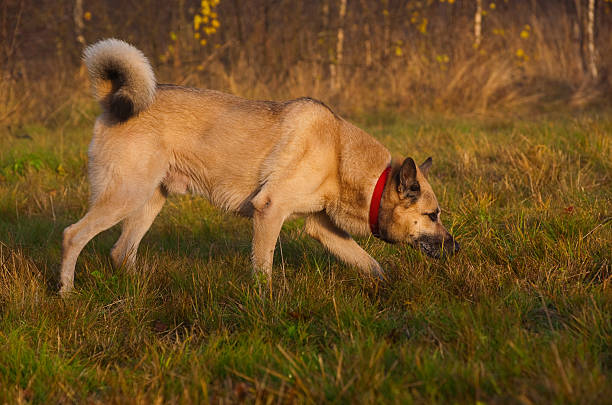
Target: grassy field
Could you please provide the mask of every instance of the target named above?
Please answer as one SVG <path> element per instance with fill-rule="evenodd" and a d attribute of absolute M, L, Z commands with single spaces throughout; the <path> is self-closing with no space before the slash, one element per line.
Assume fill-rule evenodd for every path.
<path fill-rule="evenodd" d="M 524 120 L 504 119 L 419 119 L 387 114 L 353 116 L 353 120 L 398 154 L 409 154 L 419 161 L 434 156 L 431 181 L 443 209 L 443 220 L 462 245 L 462 252 L 449 260 L 435 261 L 405 246 L 390 246 L 370 237 L 359 242 L 388 270 L 390 282 L 384 287 L 363 279 L 357 271 L 340 263 L 302 233 L 302 221 L 286 223 L 276 250 L 273 289 L 257 289 L 249 265 L 251 222 L 220 212 L 198 197 L 172 197 L 141 244 L 139 268 L 133 273 L 111 267 L 107 253 L 119 234 L 117 227 L 98 236 L 84 250 L 76 267 L 76 294 L 63 301 L 55 294 L 62 230 L 82 216 L 87 208 L 86 153 L 95 111 L 85 108 L 80 119 L 52 125 L 34 125 L 0 131 L 0 403 L 235 403 L 239 401 L 269 403 L 356 403 L 610 403 L 612 396 L 612 293 L 612 113 L 598 113 Z"/>

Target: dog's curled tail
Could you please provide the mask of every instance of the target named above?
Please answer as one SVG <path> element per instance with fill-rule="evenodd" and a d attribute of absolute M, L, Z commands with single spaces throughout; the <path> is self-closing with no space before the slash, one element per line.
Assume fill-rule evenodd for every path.
<path fill-rule="evenodd" d="M 142 52 L 126 42 L 116 39 L 104 39 L 84 49 L 83 58 L 88 70 L 94 96 L 104 109 L 120 121 L 126 121 L 131 117 L 145 110 L 152 104 L 156 89 L 156 80 L 151 65 Z"/>

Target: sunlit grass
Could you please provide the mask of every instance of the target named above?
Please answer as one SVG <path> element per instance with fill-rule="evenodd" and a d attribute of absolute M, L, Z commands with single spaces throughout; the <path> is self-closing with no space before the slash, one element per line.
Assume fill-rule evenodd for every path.
<path fill-rule="evenodd" d="M 64 301 L 56 296 L 56 271 L 59 266 L 61 231 L 83 215 L 87 207 L 86 154 L 91 122 L 51 130 L 38 125 L 22 129 L 30 138 L 0 135 L 0 401 L 134 403 L 181 403 L 255 401 L 376 403 L 476 403 L 596 403 L 612 396 L 610 335 L 612 331 L 610 283 L 612 240 L 611 115 L 602 114 L 528 121 L 469 119 L 408 119 L 389 114 L 354 117 L 356 121 L 396 153 L 420 160 L 434 156 L 431 181 L 443 209 L 443 220 L 463 244 L 461 253 L 449 260 L 434 261 L 404 246 L 389 246 L 372 238 L 359 241 L 388 269 L 390 284 L 375 286 L 355 270 L 341 264 L 301 233 L 301 221 L 286 224 L 277 251 L 273 290 L 262 290 L 254 283 L 249 264 L 251 230 L 249 221 L 219 212 L 197 197 L 172 197 L 141 244 L 139 268 L 132 272 L 111 268 L 107 253 L 118 236 L 118 228 L 102 233 L 83 251 L 77 266 L 75 295 Z"/>

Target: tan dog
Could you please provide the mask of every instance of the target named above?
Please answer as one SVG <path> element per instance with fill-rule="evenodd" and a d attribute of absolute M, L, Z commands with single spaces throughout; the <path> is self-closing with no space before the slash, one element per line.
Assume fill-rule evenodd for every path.
<path fill-rule="evenodd" d="M 437 200 L 426 178 L 431 158 L 418 168 L 412 158 L 392 163 L 390 153 L 371 136 L 336 115 L 321 102 L 306 98 L 284 102 L 252 101 L 215 91 L 157 84 L 150 63 L 139 50 L 120 40 L 107 39 L 88 47 L 84 54 L 95 96 L 104 109 L 95 124 L 88 155 L 89 180 L 91 187 L 90 209 L 80 221 L 64 230 L 60 292 L 72 290 L 76 260 L 83 247 L 97 234 L 122 221 L 122 234 L 110 252 L 115 265 L 134 264 L 139 243 L 161 209 L 168 194 L 189 192 L 203 195 L 220 208 L 252 217 L 254 226 L 252 257 L 254 269 L 271 276 L 274 249 L 283 222 L 293 216 L 306 216 L 305 231 L 346 263 L 356 266 L 366 274 L 382 275 L 381 266 L 348 235 L 368 235 L 371 231 L 387 242 L 407 242 L 433 256 L 458 251 L 458 245 L 440 222 Z"/>

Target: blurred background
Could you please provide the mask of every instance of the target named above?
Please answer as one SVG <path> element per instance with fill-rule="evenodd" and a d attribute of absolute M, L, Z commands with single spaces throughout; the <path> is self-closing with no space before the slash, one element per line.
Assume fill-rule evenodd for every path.
<path fill-rule="evenodd" d="M 126 40 L 142 50 L 154 66 L 158 81 L 217 89 L 250 98 L 281 99 L 305 96 L 317 97 L 343 112 L 392 109 L 401 111 L 454 113 L 533 112 L 606 105 L 611 99 L 609 71 L 612 64 L 612 0 L 562 0 L 552 1 L 520 0 L 426 0 L 420 1 L 372 0 L 202 0 L 157 1 L 153 0 L 90 1 L 82 0 L 2 0 L 0 11 L 0 125 L 10 125 L 33 119 L 47 121 L 81 114 L 80 110 L 92 104 L 81 56 L 84 47 L 102 38 L 114 37 Z"/>

